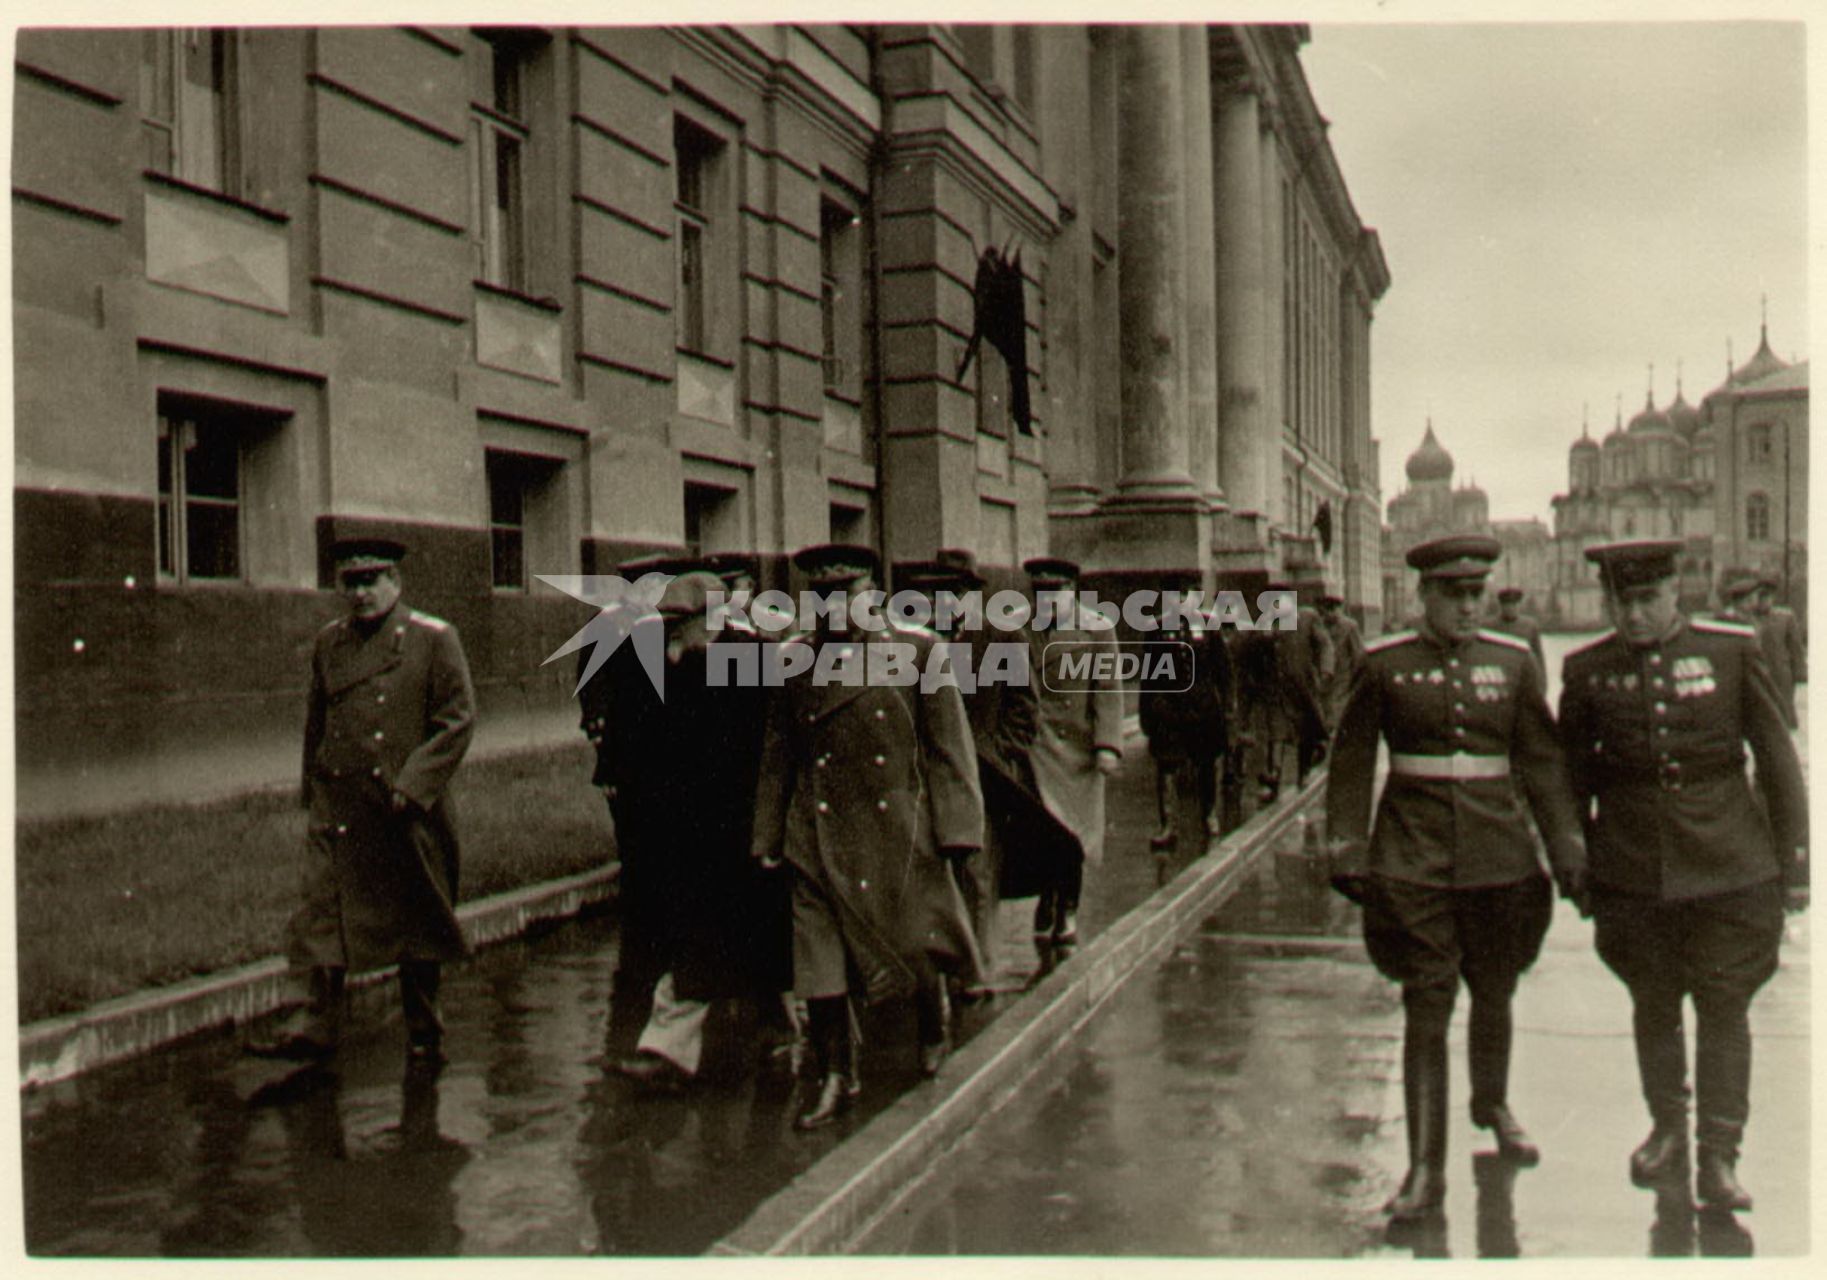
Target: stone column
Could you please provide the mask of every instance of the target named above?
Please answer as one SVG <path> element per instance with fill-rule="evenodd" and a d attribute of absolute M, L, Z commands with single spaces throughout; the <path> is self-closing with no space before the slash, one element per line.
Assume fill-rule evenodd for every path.
<path fill-rule="evenodd" d="M 1266 488 L 1268 454 L 1273 443 L 1267 411 L 1270 380 L 1268 330 L 1272 300 L 1267 297 L 1265 217 L 1262 176 L 1260 103 L 1253 93 L 1244 92 L 1225 97 L 1217 106 L 1215 218 L 1217 238 L 1217 344 L 1221 393 L 1218 426 L 1218 470 L 1233 512 L 1268 514 L 1274 496 Z"/>
<path fill-rule="evenodd" d="M 1199 502 L 1191 472 L 1187 409 L 1186 239 L 1186 161 L 1181 38 L 1176 27 L 1157 25 L 1129 25 L 1118 28 L 1121 119 L 1118 178 L 1122 465 L 1116 501 L 1122 504 L 1184 506 Z"/>
<path fill-rule="evenodd" d="M 1203 497 L 1221 506 L 1224 499 L 1219 473 L 1216 266 L 1216 237 L 1214 203 L 1213 128 L 1209 31 L 1203 24 L 1181 27 L 1183 93 L 1186 145 L 1186 342 L 1187 402 L 1192 477 Z"/>

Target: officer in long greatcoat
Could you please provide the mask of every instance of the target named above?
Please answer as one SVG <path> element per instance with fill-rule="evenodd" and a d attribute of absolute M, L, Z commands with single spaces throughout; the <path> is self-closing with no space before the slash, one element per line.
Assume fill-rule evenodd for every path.
<path fill-rule="evenodd" d="M 272 1040 L 250 1043 L 251 1053 L 307 1059 L 332 1052 L 339 1036 L 345 973 L 397 963 L 410 1057 L 419 1062 L 441 1062 L 441 1024 L 437 1004 L 442 962 L 468 954 L 454 910 L 458 889 L 458 838 L 448 787 L 471 742 L 476 708 L 463 650 L 453 626 L 401 602 L 398 563 L 406 551 L 397 541 L 373 538 L 339 540 L 330 551 L 349 615 L 319 632 L 314 646 L 303 753 L 303 798 L 309 809 L 310 868 L 303 903 L 287 927 L 287 959 L 310 974 L 311 1003 Z"/>
<path fill-rule="evenodd" d="M 1736 1178 L 1736 1161 L 1748 1113 L 1751 1052 L 1748 1006 L 1776 968 L 1785 911 L 1805 909 L 1808 895 L 1808 813 L 1801 769 L 1754 628 L 1729 621 L 1684 618 L 1678 610 L 1677 541 L 1649 540 L 1592 546 L 1585 554 L 1599 566 L 1616 628 L 1568 655 L 1564 663 L 1561 723 L 1575 794 L 1587 821 L 1596 945 L 1600 956 L 1630 989 L 1639 1074 L 1654 1128 L 1629 1159 L 1632 1181 L 1653 1188 L 1688 1175 L 1688 1089 L 1683 1004 L 1691 996 L 1696 1013 L 1697 1195 L 1703 1205 L 1727 1211 L 1749 1209 L 1752 1201 Z M 1755 759 L 1761 805 L 1746 777 L 1746 745 Z"/>
<path fill-rule="evenodd" d="M 1052 883 L 1043 885 L 1037 900 L 1033 934 L 1038 948 L 1068 948 L 1077 942 L 1077 917 L 1086 865 L 1101 863 L 1104 843 L 1106 778 L 1121 766 L 1123 737 L 1123 692 L 1115 676 L 1116 632 L 1103 618 L 1093 618 L 1078 600 L 1079 567 L 1058 557 L 1038 557 L 1024 562 L 1036 600 L 1033 667 L 1041 717 L 1031 756 L 1039 792 L 1049 811 L 1076 836 L 1082 856 L 1059 867 Z M 1068 672 L 1068 663 L 1089 658 L 1088 676 Z M 1042 628 L 1041 606 L 1052 607 L 1051 624 Z"/>
<path fill-rule="evenodd" d="M 1389 1210 L 1397 1220 L 1426 1215 L 1443 1197 L 1448 1084 L 1447 1027 L 1462 976 L 1472 995 L 1469 1041 L 1472 1121 L 1495 1132 L 1501 1154 L 1518 1163 L 1533 1163 L 1540 1155 L 1509 1109 L 1507 1091 L 1511 1041 L 1510 1001 L 1521 973 L 1535 960 L 1549 922 L 1553 895 L 1539 862 L 1533 817 L 1564 895 L 1583 902 L 1586 855 L 1539 666 L 1520 639 L 1476 627 L 1486 577 L 1501 548 L 1494 538 L 1462 534 L 1412 547 L 1407 562 L 1421 573 L 1422 622 L 1372 641 L 1334 739 L 1327 803 L 1334 886 L 1362 905 L 1366 946 L 1380 972 L 1402 985 L 1405 1016 L 1403 1063 L 1410 1169 Z M 1372 790 L 1379 737 L 1389 744 L 1389 774 L 1371 831 Z"/>
<path fill-rule="evenodd" d="M 781 671 L 802 660 L 809 665 L 774 690 L 767 713 L 752 839 L 752 853 L 765 864 L 790 868 L 794 990 L 805 1002 L 821 1080 L 819 1095 L 795 1123 L 807 1130 L 833 1123 L 860 1092 L 847 1002 L 853 990 L 870 1001 L 897 995 L 916 996 L 923 1072 L 936 1072 L 946 1046 L 944 979 L 972 987 L 982 984 L 981 958 L 950 864 L 977 854 L 983 838 L 984 813 L 969 725 L 956 683 L 925 679 L 937 640 L 930 632 L 885 625 L 877 631 L 859 626 L 848 608 L 841 618 L 824 617 L 818 630 L 780 645 Z M 854 601 L 879 575 L 879 560 L 866 546 L 828 545 L 804 549 L 793 560 L 815 592 Z M 912 685 L 868 678 L 891 663 L 917 672 Z"/>

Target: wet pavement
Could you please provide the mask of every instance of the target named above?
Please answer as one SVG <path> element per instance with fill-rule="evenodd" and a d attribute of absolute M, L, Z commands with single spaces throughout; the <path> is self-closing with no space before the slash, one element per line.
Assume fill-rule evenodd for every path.
<path fill-rule="evenodd" d="M 440 1074 L 404 1071 L 396 999 L 390 988 L 365 994 L 335 1069 L 295 1073 L 240 1056 L 236 1035 L 219 1033 L 22 1096 L 26 1247 L 35 1254 L 106 1256 L 238 1256 L 698 1254 L 917 1081 L 911 1009 L 889 1005 L 865 1019 L 865 1095 L 859 1108 L 832 1130 L 804 1136 L 791 1129 L 796 1100 L 791 1080 L 743 1071 L 675 1098 L 641 1093 L 600 1067 L 616 951 L 612 916 L 570 923 L 447 969 L 443 999 L 450 1063 Z M 1080 932 L 1091 939 L 1199 851 L 1192 814 L 1183 814 L 1181 851 L 1160 862 L 1148 849 L 1154 802 L 1146 749 L 1135 745 L 1110 794 L 1106 863 L 1089 873 Z M 962 1016 L 965 1037 L 1020 995 L 1037 968 L 1028 900 L 1005 904 L 993 965 L 1000 996 Z M 748 1061 L 743 1026 L 721 1028 L 727 1060 Z"/>
<path fill-rule="evenodd" d="M 1405 1166 L 1398 1071 L 1400 1013 L 1395 992 L 1363 960 L 1350 907 L 1324 888 L 1311 861 L 1285 850 L 1261 865 L 1236 898 L 1159 967 L 1136 978 L 863 1245 L 868 1252 L 1322 1256 L 1424 1253 L 1625 1256 L 1651 1250 L 1655 1199 L 1626 1185 L 1622 1164 L 1647 1127 L 1636 1092 L 1625 993 L 1590 953 L 1589 928 L 1562 907 L 1542 958 L 1518 995 L 1514 1103 L 1547 1152 L 1539 1169 L 1513 1171 L 1478 1155 L 1488 1145 L 1463 1114 L 1463 1001 L 1456 1030 L 1453 1152 L 1444 1231 L 1390 1243 L 1379 1210 Z M 600 915 L 490 950 L 446 974 L 449 1065 L 440 1073 L 405 1073 L 392 990 L 368 994 L 335 1069 L 289 1077 L 239 1055 L 235 1035 L 218 1034 L 21 1096 L 26 1247 L 34 1254 L 104 1256 L 687 1255 L 700 1253 L 917 1081 L 910 1010 L 892 1005 L 868 1019 L 863 1105 L 836 1128 L 796 1134 L 792 1082 L 751 1072 L 671 1098 L 639 1093 L 599 1067 L 615 954 L 614 918 Z M 1807 1094 L 1808 922 L 1796 922 L 1783 969 L 1757 1002 L 1754 1114 L 1741 1171 L 1759 1203 L 1743 1220 L 1760 1255 L 1805 1252 L 1808 1220 Z M 1089 874 L 1081 930 L 1093 937 L 1199 851 L 1191 814 L 1182 813 L 1180 848 L 1161 863 L 1149 852 L 1153 780 L 1144 749 L 1132 749 L 1110 797 L 1108 859 Z M 1003 995 L 964 1018 L 966 1036 L 1015 999 L 1037 968 L 1024 901 L 1005 905 L 994 961 Z M 1670 1214 L 1653 1237 L 1662 1249 L 1747 1250 L 1750 1235 Z M 746 1051 L 739 1027 L 723 1029 L 725 1046 Z"/>
<path fill-rule="evenodd" d="M 1810 918 L 1792 917 L 1780 970 L 1753 1005 L 1753 1110 L 1739 1172 L 1757 1203 L 1749 1215 L 1701 1215 L 1627 1183 L 1626 1157 L 1650 1128 L 1637 1086 L 1628 994 L 1591 951 L 1591 926 L 1560 902 L 1540 960 L 1524 978 L 1516 1000 L 1511 1102 L 1545 1152 L 1532 1170 L 1507 1165 L 1466 1114 L 1465 997 L 1455 1010 L 1448 1197 L 1442 1215 L 1422 1228 L 1390 1230 L 1381 1209 L 1406 1170 L 1398 989 L 1375 973 L 1358 942 L 1357 910 L 1328 891 L 1313 860 L 1285 850 L 1261 866 L 1235 897 L 1154 971 L 1133 977 L 1080 1036 L 942 1163 L 932 1177 L 856 1244 L 860 1253 L 1308 1257 L 1744 1255 L 1793 1256 L 1809 1252 Z M 1549 637 L 1549 668 L 1557 673 L 1568 639 Z"/>

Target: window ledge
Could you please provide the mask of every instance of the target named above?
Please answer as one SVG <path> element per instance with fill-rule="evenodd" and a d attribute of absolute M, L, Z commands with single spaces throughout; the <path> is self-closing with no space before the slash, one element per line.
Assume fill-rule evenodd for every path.
<path fill-rule="evenodd" d="M 290 214 L 263 207 L 216 190 L 183 180 L 157 170 L 147 169 L 142 171 L 143 178 L 156 184 L 189 194 L 211 202 L 229 207 L 279 225 L 287 225 L 290 221 Z"/>
<path fill-rule="evenodd" d="M 554 314 L 561 314 L 563 309 L 562 304 L 555 298 L 548 296 L 536 296 L 479 279 L 472 281 L 475 288 L 491 295 L 515 301 L 534 308 Z"/>
<path fill-rule="evenodd" d="M 677 354 L 722 368 L 726 370 L 735 370 L 735 361 L 718 357 L 705 352 L 696 350 L 683 346 L 677 346 L 676 350 Z"/>

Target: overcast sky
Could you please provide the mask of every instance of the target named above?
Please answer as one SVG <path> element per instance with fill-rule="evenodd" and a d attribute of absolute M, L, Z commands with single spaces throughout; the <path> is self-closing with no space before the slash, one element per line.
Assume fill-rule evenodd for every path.
<path fill-rule="evenodd" d="M 1493 518 L 1550 517 L 1549 498 L 1565 488 L 1567 446 L 1580 435 L 1582 404 L 1589 404 L 1594 438 L 1610 431 L 1621 392 L 1625 423 L 1644 406 L 1651 361 L 1659 406 L 1675 395 L 1677 359 L 1690 404 L 1724 380 L 1727 338 L 1741 365 L 1757 348 L 1760 295 L 1767 293 L 1771 346 L 1781 358 L 1807 357 L 1805 39 L 1799 23 L 1691 23 L 1646 25 L 1316 26 L 1302 60 L 1362 221 L 1379 231 L 1393 278 L 1372 327 L 1373 431 L 1381 440 L 1384 501 L 1407 485 L 1402 463 L 1421 440 L 1427 416 L 1457 463 L 1456 484 L 1473 479 L 1489 492 Z"/>

